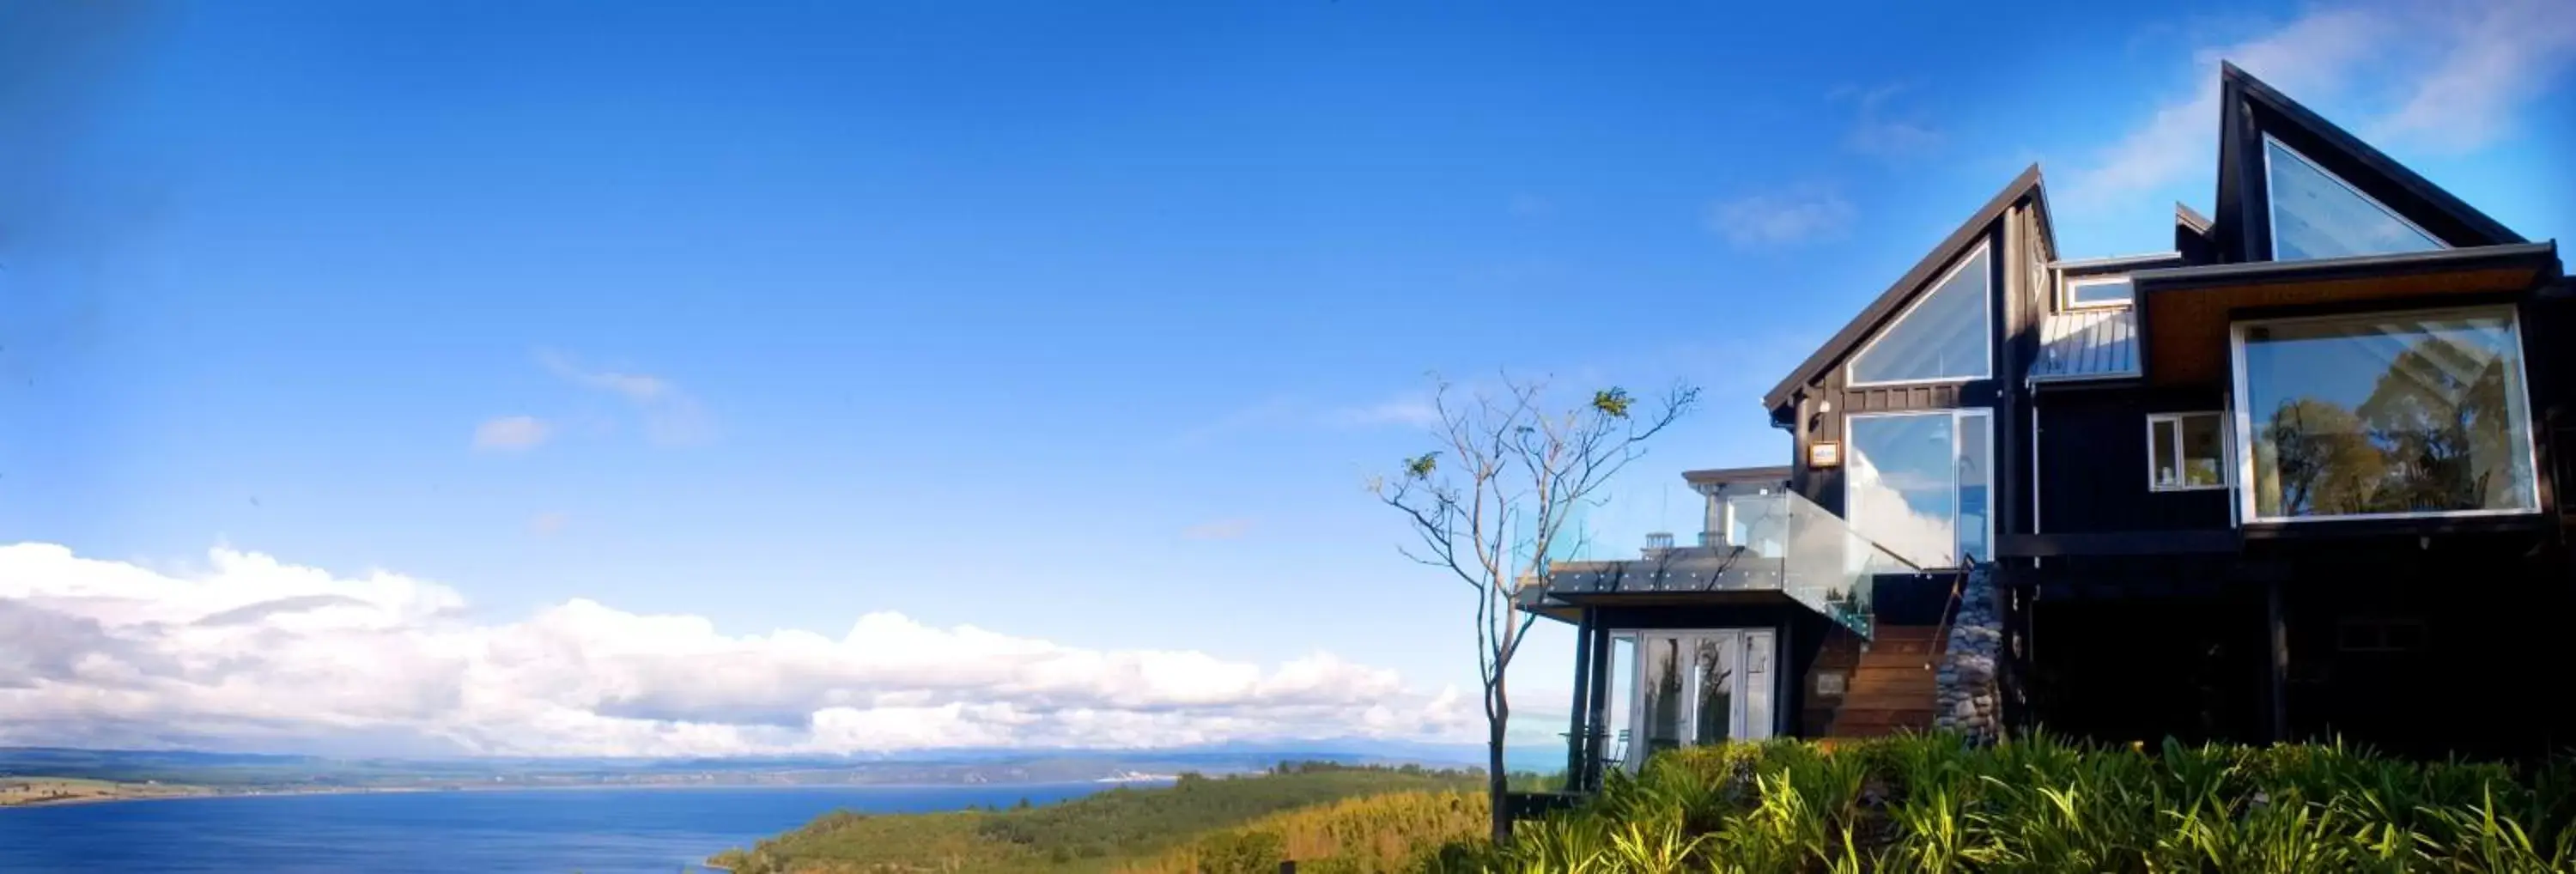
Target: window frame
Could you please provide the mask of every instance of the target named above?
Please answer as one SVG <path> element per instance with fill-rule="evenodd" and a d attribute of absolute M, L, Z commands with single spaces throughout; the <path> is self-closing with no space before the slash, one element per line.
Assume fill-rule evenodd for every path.
<path fill-rule="evenodd" d="M 1996 348 L 1995 280 L 1990 240 L 1981 240 L 1978 244 L 1963 252 L 1949 268 L 1932 281 L 1920 287 L 1920 291 L 1898 314 L 1881 325 L 1866 342 L 1846 356 L 1841 367 L 1845 388 L 1863 388 L 1947 384 L 1960 384 L 1993 378 L 1997 355 Z M 1853 371 L 1855 364 L 1884 339 L 1890 329 L 1902 323 L 1936 292 L 1982 256 L 1986 257 L 1988 271 L 1982 282 L 1986 286 L 1979 298 L 1985 361 L 1979 373 L 1971 375 L 1869 382 L 1858 381 Z"/>
<path fill-rule="evenodd" d="M 2226 410 L 2193 410 L 2147 414 L 2146 472 L 2149 492 L 2156 493 L 2207 491 L 2228 489 L 2234 486 L 2233 436 Z M 2208 485 L 2163 485 L 2157 482 L 2156 436 L 2160 425 L 2170 425 L 2177 453 L 2182 453 L 2181 422 L 2185 419 L 2202 416 L 2213 417 L 2221 442 L 2218 468 L 2220 483 Z M 2178 473 L 2183 469 L 2177 465 Z"/>
<path fill-rule="evenodd" d="M 2337 314 L 2240 320 L 2230 324 L 2230 353 L 2234 427 L 2232 436 L 2237 482 L 2247 485 L 2238 491 L 2235 503 L 2240 525 L 2269 525 L 2386 520 L 2404 520 L 2528 516 L 2545 512 L 2538 483 L 2543 474 L 2538 463 L 2538 433 L 2541 426 L 2531 406 L 2527 351 L 2518 305 L 2502 304 L 2484 306 L 2375 310 Z M 2421 318 L 2499 314 L 2505 317 L 2513 339 L 2517 381 L 2523 394 L 2518 400 L 2523 412 L 2522 447 L 2531 477 L 2533 504 L 2529 509 L 2489 509 L 2295 516 L 2266 516 L 2259 513 L 2255 496 L 2252 443 L 2251 399 L 2245 361 L 2247 328 L 2286 324 L 2343 322 L 2398 316 Z"/>
<path fill-rule="evenodd" d="M 2131 308 L 2135 305 L 2136 291 L 2131 276 L 2125 273 L 2062 277 L 2059 283 L 2059 307 L 2061 311 L 2093 310 Z M 2075 291 L 2078 287 L 2088 285 L 2105 285 L 2115 283 L 2126 286 L 2129 292 L 2117 301 L 2105 301 L 2083 302 L 2078 300 Z"/>
<path fill-rule="evenodd" d="M 1852 437 L 1851 422 L 1863 419 L 1946 415 L 1951 421 L 1951 522 L 1953 529 L 1952 555 L 1947 565 L 1920 567 L 1928 572 L 1964 568 L 1965 550 L 1960 548 L 1959 518 L 1962 514 L 1958 498 L 1958 470 L 1961 457 L 1961 420 L 1972 417 L 1982 420 L 1985 430 L 1985 455 L 1983 468 L 1988 478 L 1984 528 L 1986 551 L 1994 552 L 1997 533 L 1997 501 L 2003 490 L 1994 463 L 1997 448 L 1994 438 L 1994 410 L 1985 406 L 1846 413 L 1843 418 L 1842 442 L 1857 449 Z M 1842 515 L 1849 525 L 1854 478 L 1846 468 L 1841 480 Z M 1894 555 L 1893 549 L 1872 539 L 1869 543 Z M 1915 557 L 1898 554 L 1909 563 L 1918 561 Z M 1995 558 L 1989 554 L 1980 559 L 1991 563 Z M 1859 532 L 1867 540 L 1867 532 Z"/>
<path fill-rule="evenodd" d="M 2263 163 L 2267 261 L 2279 261 L 2278 244 L 2278 217 L 2272 145 L 2291 156 L 2330 181 L 2436 244 L 2439 250 L 2455 248 L 2446 239 L 2425 229 L 2379 198 L 2369 194 L 2299 150 L 2280 140 L 2267 131 L 2260 136 L 2266 148 L 2261 149 Z"/>

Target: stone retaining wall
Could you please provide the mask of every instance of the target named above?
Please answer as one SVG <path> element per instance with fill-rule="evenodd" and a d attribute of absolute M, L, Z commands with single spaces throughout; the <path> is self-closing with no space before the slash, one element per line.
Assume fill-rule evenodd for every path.
<path fill-rule="evenodd" d="M 1972 566 L 1960 594 L 1960 602 L 1936 675 L 1935 729 L 1959 733 L 1978 743 L 1993 742 L 2001 737 L 2002 724 L 1996 669 L 2003 643 L 2002 618 L 1992 580 L 1994 569 L 1990 562 Z"/>

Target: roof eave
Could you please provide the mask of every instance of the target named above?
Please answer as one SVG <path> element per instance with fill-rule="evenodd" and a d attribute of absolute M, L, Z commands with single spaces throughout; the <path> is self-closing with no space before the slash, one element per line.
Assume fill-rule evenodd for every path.
<path fill-rule="evenodd" d="M 2142 296 L 2146 292 L 2281 282 L 2300 282 L 2344 278 L 2458 271 L 2498 267 L 2532 267 L 2547 281 L 2561 269 L 2554 240 L 2534 243 L 2515 243 L 2382 255 L 2288 261 L 2257 261 L 2139 271 L 2129 277 Z"/>

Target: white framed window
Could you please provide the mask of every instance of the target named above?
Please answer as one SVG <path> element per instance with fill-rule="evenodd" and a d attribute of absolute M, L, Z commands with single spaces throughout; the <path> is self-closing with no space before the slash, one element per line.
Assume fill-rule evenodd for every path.
<path fill-rule="evenodd" d="M 2132 305 L 2134 294 L 2130 279 L 2126 275 L 2077 277 L 2069 278 L 2062 283 L 2060 307 L 2065 310 L 2124 307 Z"/>
<path fill-rule="evenodd" d="M 1847 385 L 1856 386 L 1967 381 L 1991 377 L 1993 334 L 1991 261 L 1987 244 L 1981 243 L 1852 356 L 1846 368 Z"/>
<path fill-rule="evenodd" d="M 2157 492 L 2220 489 L 2229 487 L 2226 471 L 2230 464 L 2223 413 L 2217 412 L 2151 413 L 2147 418 L 2148 435 L 2149 489 Z"/>
<path fill-rule="evenodd" d="M 1991 413 L 1984 409 L 1949 409 L 1918 412 L 1853 414 L 1846 417 L 1844 437 L 1849 449 L 1844 479 L 1844 517 L 1856 532 L 1923 569 L 1958 567 L 1967 559 L 1990 560 L 1994 535 Z"/>
<path fill-rule="evenodd" d="M 2517 314 L 2510 306 L 2406 311 L 2239 322 L 2233 327 L 2231 349 L 2236 404 L 2234 431 L 2240 518 L 2253 522 L 2297 522 L 2323 519 L 2412 518 L 2518 514 L 2537 512 L 2537 458 Z"/>
<path fill-rule="evenodd" d="M 2265 133 L 2264 165 L 2266 193 L 2271 231 L 2272 260 L 2281 261 L 2427 251 L 2449 248 L 2438 238 L 2292 148 Z"/>

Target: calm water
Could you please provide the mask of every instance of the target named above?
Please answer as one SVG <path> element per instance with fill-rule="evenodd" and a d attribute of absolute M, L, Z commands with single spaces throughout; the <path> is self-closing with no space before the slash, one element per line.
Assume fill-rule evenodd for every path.
<path fill-rule="evenodd" d="M 1008 786 L 589 789 L 207 798 L 0 810 L 0 872 L 439 872 L 697 872 L 696 863 L 714 853 L 798 826 L 836 807 L 877 813 L 949 810 L 971 805 L 1009 806 L 1023 797 L 1043 804 L 1105 789 L 1111 784 L 1081 783 Z"/>

